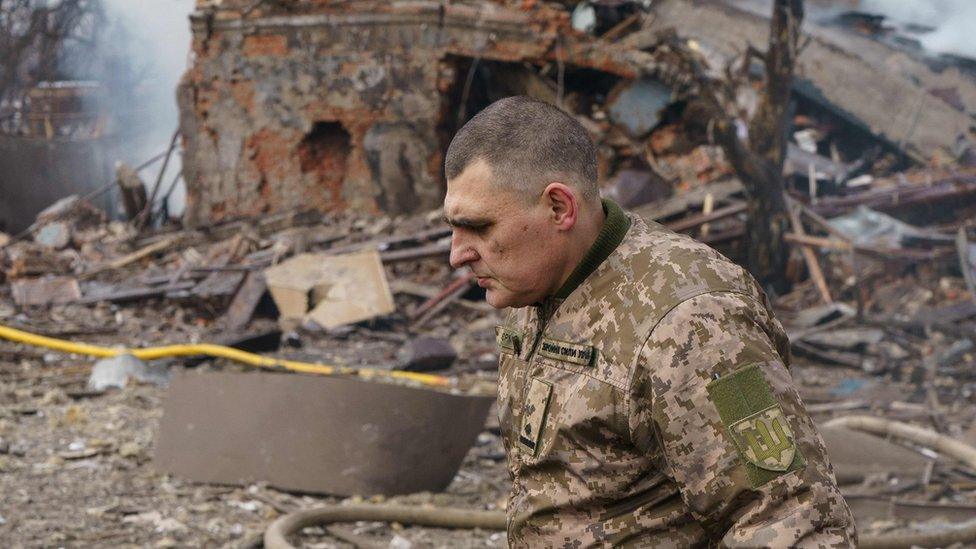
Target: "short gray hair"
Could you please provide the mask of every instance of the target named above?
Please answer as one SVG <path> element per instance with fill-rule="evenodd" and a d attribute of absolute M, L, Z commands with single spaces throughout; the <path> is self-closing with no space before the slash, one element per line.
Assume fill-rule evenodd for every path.
<path fill-rule="evenodd" d="M 586 199 L 598 198 L 596 148 L 585 128 L 574 118 L 553 105 L 524 96 L 513 96 L 496 101 L 477 114 L 458 131 L 448 148 L 445 160 L 445 174 L 448 181 L 456 178 L 470 165 L 478 160 L 485 160 L 490 167 L 496 183 L 527 193 L 542 192 L 540 186 L 554 180 L 561 180 L 576 187 Z"/>

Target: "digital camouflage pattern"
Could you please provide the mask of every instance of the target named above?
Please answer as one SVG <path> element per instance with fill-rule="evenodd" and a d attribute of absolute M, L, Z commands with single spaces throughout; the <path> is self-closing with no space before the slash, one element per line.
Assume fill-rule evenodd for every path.
<path fill-rule="evenodd" d="M 507 506 L 509 544 L 514 547 L 567 547 L 608 546 L 673 547 L 708 546 L 747 547 L 850 547 L 857 542 L 852 515 L 837 487 L 822 439 L 804 408 L 789 376 L 789 345 L 760 288 L 746 272 L 706 246 L 634 217 L 621 245 L 565 299 L 551 298 L 537 306 L 513 309 L 497 332 L 500 351 L 499 418 L 514 485 Z"/>

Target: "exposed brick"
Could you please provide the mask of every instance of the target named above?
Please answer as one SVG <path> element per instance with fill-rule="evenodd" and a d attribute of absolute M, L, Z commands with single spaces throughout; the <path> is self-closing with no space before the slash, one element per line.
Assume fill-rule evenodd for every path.
<path fill-rule="evenodd" d="M 271 56 L 284 56 L 289 53 L 287 39 L 284 35 L 252 35 L 245 37 L 243 45 L 243 54 L 248 57 Z"/>

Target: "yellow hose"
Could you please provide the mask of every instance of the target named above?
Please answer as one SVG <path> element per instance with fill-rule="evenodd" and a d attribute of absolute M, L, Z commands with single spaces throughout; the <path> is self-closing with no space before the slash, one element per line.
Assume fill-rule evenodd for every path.
<path fill-rule="evenodd" d="M 425 385 L 441 387 L 451 384 L 449 378 L 437 375 L 402 371 L 391 371 L 363 368 L 342 367 L 271 358 L 221 345 L 204 343 L 198 344 L 183 344 L 134 349 L 104 347 L 90 344 L 73 342 L 35 334 L 0 325 L 0 338 L 34 346 L 70 353 L 98 357 L 111 357 L 123 354 L 130 354 L 142 360 L 151 360 L 170 357 L 204 355 L 218 358 L 223 358 L 257 367 L 270 369 L 281 368 L 297 372 L 327 375 L 354 375 L 365 378 L 378 377 L 389 377 L 414 381 Z"/>

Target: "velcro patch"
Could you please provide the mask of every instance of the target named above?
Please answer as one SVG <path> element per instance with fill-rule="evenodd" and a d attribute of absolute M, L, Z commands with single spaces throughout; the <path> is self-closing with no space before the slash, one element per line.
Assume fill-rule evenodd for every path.
<path fill-rule="evenodd" d="M 515 330 L 501 326 L 495 326 L 497 345 L 501 348 L 509 351 L 515 354 L 519 354 L 521 349 L 521 338 Z"/>
<path fill-rule="evenodd" d="M 534 455 L 538 444 L 539 438 L 544 427 L 553 385 L 532 377 L 524 405 L 521 429 L 519 433 L 519 444 L 530 453 Z"/>
<path fill-rule="evenodd" d="M 784 413 L 775 399 L 759 365 L 753 364 L 739 369 L 727 376 L 710 382 L 707 387 L 709 395 L 717 410 L 730 438 L 744 463 L 752 485 L 758 487 L 778 476 L 802 468 L 806 463 L 796 444 L 795 436 Z"/>
<path fill-rule="evenodd" d="M 539 355 L 552 359 L 587 366 L 591 364 L 594 356 L 594 347 L 589 345 L 575 344 L 546 338 L 541 341 L 538 352 Z"/>

